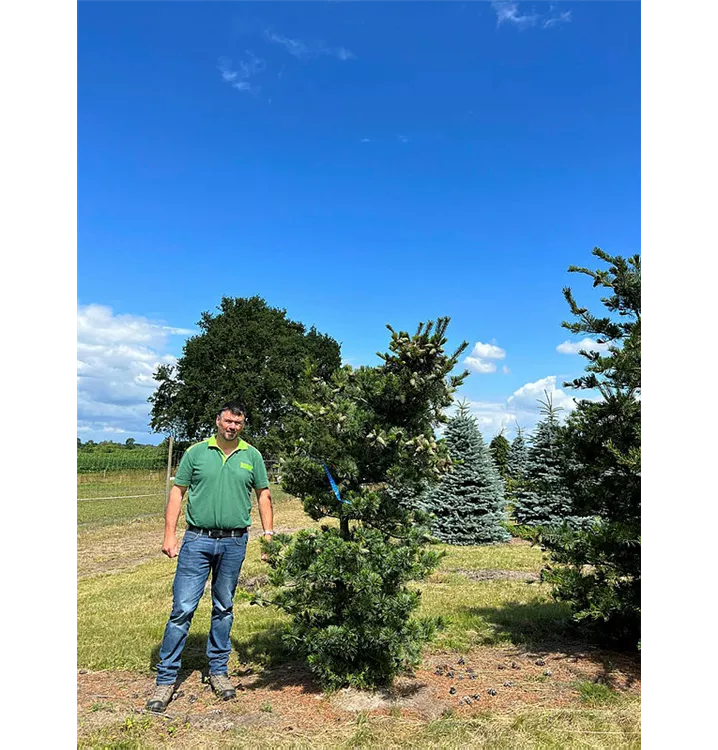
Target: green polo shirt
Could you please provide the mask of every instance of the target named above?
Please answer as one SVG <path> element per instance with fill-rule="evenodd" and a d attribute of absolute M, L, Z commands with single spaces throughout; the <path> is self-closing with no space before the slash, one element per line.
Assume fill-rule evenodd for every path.
<path fill-rule="evenodd" d="M 202 528 L 230 529 L 250 526 L 251 494 L 252 487 L 258 490 L 269 487 L 269 483 L 263 457 L 257 449 L 240 439 L 234 452 L 227 457 L 217 444 L 216 435 L 189 448 L 182 457 L 175 478 L 175 485 L 189 487 L 186 514 L 187 523 Z"/>

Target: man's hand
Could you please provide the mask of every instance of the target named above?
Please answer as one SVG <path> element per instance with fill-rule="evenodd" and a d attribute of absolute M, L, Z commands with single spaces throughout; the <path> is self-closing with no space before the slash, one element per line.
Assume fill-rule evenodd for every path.
<path fill-rule="evenodd" d="M 162 552 L 167 556 L 171 558 L 177 557 L 178 553 L 178 544 L 176 534 L 167 534 L 164 539 L 162 548 Z"/>
<path fill-rule="evenodd" d="M 162 552 L 170 558 L 177 557 L 179 551 L 176 533 L 176 527 L 181 507 L 182 500 L 187 489 L 187 487 L 175 484 L 171 489 L 165 510 L 165 524 L 164 539 L 162 547 Z"/>
<path fill-rule="evenodd" d="M 256 490 L 258 507 L 260 518 L 264 532 L 263 538 L 269 542 L 272 542 L 273 517 L 273 513 L 271 497 L 269 488 L 268 487 Z M 268 562 L 269 558 L 267 553 L 262 552 L 261 557 L 261 561 Z"/>

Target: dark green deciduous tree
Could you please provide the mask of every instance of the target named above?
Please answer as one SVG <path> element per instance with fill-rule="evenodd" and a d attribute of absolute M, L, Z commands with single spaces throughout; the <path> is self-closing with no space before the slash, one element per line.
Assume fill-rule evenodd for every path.
<path fill-rule="evenodd" d="M 285 310 L 271 307 L 259 296 L 248 298 L 223 297 L 217 313 L 204 312 L 198 324 L 201 332 L 187 341 L 176 366 L 160 365 L 155 375 L 159 387 L 151 398 L 151 426 L 154 431 L 168 433 L 183 441 L 196 441 L 213 433 L 217 409 L 228 400 L 238 400 L 245 406 L 247 418 L 245 437 L 268 456 L 276 456 L 281 452 L 284 435 L 284 420 L 296 394 L 307 363 L 313 364 L 318 378 L 328 378 L 341 364 L 339 344 L 329 336 L 287 318 Z"/>

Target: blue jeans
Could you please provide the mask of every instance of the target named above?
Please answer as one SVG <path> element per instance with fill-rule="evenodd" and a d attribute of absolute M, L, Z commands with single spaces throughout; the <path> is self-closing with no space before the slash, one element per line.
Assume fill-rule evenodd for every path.
<path fill-rule="evenodd" d="M 191 621 L 211 571 L 212 577 L 212 605 L 211 625 L 207 643 L 207 654 L 211 674 L 227 674 L 229 657 L 231 652 L 230 633 L 233 621 L 233 599 L 242 565 L 245 557 L 248 535 L 247 531 L 240 537 L 213 539 L 195 532 L 186 531 L 179 554 L 173 589 L 173 606 L 160 649 L 160 661 L 157 667 L 157 685 L 175 684 L 181 665 L 181 655 L 187 639 Z"/>

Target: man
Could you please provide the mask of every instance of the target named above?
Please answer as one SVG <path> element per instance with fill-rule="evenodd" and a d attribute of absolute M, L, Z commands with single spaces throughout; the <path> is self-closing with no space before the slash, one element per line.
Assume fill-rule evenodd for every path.
<path fill-rule="evenodd" d="M 231 650 L 230 633 L 233 620 L 233 599 L 245 554 L 250 523 L 251 489 L 255 490 L 265 537 L 273 535 L 273 513 L 266 468 L 260 452 L 238 437 L 245 425 L 245 412 L 237 402 L 229 402 L 222 406 L 216 418 L 217 435 L 190 447 L 182 457 L 165 510 L 165 531 L 162 552 L 170 558 L 178 557 L 173 589 L 173 606 L 161 645 L 155 692 L 146 705 L 149 711 L 163 712 L 171 699 L 181 664 L 181 656 L 193 616 L 211 572 L 212 613 L 207 648 L 211 687 L 226 701 L 237 693 L 228 676 L 228 663 Z M 189 494 L 186 512 L 187 526 L 179 556 L 176 528 L 183 498 L 189 487 Z"/>

